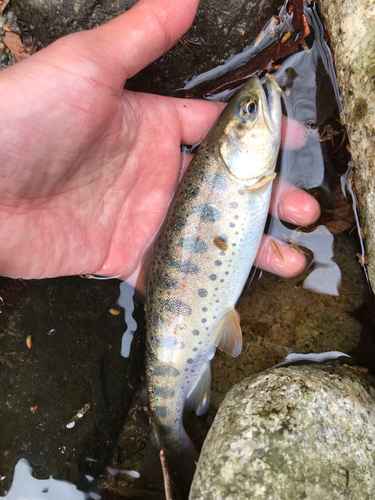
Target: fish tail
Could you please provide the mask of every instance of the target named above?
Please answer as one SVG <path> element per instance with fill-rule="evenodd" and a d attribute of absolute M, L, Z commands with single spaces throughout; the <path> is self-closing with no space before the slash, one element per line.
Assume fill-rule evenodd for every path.
<path fill-rule="evenodd" d="M 162 438 L 162 449 L 164 450 L 170 475 L 177 490 L 183 499 L 187 499 L 196 468 L 196 464 L 199 456 L 191 440 L 183 428 L 179 428 L 179 434 L 173 436 L 173 440 Z"/>

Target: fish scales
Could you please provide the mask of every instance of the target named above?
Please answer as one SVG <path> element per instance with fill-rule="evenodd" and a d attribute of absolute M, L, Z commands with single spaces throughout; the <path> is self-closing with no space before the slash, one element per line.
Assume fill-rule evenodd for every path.
<path fill-rule="evenodd" d="M 249 190 L 265 174 L 272 174 L 275 165 L 280 138 L 280 123 L 273 143 L 267 145 L 271 148 L 270 158 L 259 171 L 259 151 L 249 151 L 244 161 L 254 162 L 255 176 L 241 177 L 237 151 L 227 146 L 223 136 L 232 134 L 233 124 L 225 128 L 226 120 L 224 112 L 194 158 L 176 192 L 163 225 L 154 246 L 148 285 L 146 325 L 148 334 L 147 358 L 147 372 L 150 403 L 164 447 L 177 458 L 179 453 L 189 454 L 189 441 L 181 423 L 186 403 L 200 414 L 208 408 L 210 389 L 210 362 L 215 352 L 213 336 L 222 318 L 234 308 L 245 284 L 258 250 L 266 220 L 271 192 L 272 182 L 266 182 L 260 189 Z M 258 100 L 256 109 L 259 113 L 269 111 L 261 100 L 266 98 L 258 80 L 253 78 L 247 85 Z M 275 88 L 272 88 L 276 118 L 280 122 L 280 103 Z M 242 138 L 243 120 L 237 120 L 235 132 Z M 253 142 L 264 138 L 256 134 L 253 127 Z M 227 167 L 231 161 L 232 171 Z M 225 112 L 230 116 L 230 108 Z"/>

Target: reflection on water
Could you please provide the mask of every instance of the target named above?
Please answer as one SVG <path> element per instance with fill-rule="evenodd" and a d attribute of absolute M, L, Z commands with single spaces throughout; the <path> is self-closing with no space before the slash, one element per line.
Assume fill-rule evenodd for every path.
<path fill-rule="evenodd" d="M 129 357 L 130 353 L 131 345 L 133 340 L 133 336 L 137 328 L 137 323 L 133 317 L 134 307 L 134 287 L 126 282 L 122 282 L 120 286 L 120 296 L 118 300 L 118 304 L 124 309 L 125 313 L 125 320 L 127 327 L 122 339 L 121 351 L 121 355 L 126 358 Z"/>
<path fill-rule="evenodd" d="M 96 493 L 88 494 L 78 491 L 76 486 L 66 481 L 55 480 L 51 477 L 45 480 L 40 480 L 33 477 L 31 467 L 26 459 L 20 459 L 15 468 L 14 476 L 12 485 L 8 493 L 5 497 L 0 497 L 6 500 L 98 500 L 102 497 Z"/>

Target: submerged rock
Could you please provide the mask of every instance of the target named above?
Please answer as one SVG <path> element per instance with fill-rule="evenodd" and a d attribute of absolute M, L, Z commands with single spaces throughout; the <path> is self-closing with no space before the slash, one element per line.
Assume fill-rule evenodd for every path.
<path fill-rule="evenodd" d="M 186 41 L 191 43 L 192 53 L 179 42 L 170 50 L 156 61 L 127 82 L 127 89 L 170 96 L 175 90 L 184 86 L 184 81 L 219 65 L 231 55 L 240 52 L 254 41 L 262 26 L 274 15 L 278 13 L 277 8 L 284 0 L 269 0 L 265 3 L 261 0 L 217 0 L 213 1 L 201 0 L 192 28 L 186 33 Z M 52 0 L 12 0 L 12 7 L 20 18 L 45 46 L 67 34 L 97 27 L 129 9 L 135 4 L 136 0 Z M 92 48 L 99 52 L 101 48 Z"/>
<path fill-rule="evenodd" d="M 190 500 L 248 500 L 270 500 L 335 499 L 370 500 L 375 490 L 375 392 L 374 378 L 360 373 L 349 367 L 309 366 L 278 368 L 247 379 L 236 385 L 227 395 L 214 421 L 202 450 L 190 494 Z"/>
<path fill-rule="evenodd" d="M 338 82 L 341 91 L 353 158 L 355 163 L 355 181 L 359 202 L 368 255 L 368 271 L 373 290 L 375 290 L 375 159 L 374 151 L 375 119 L 375 53 L 374 49 L 375 33 L 375 0 L 324 0 L 320 5 L 334 54 Z"/>

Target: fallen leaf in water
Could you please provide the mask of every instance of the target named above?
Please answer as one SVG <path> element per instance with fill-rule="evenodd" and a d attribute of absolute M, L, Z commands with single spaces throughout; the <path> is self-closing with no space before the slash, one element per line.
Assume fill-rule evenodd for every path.
<path fill-rule="evenodd" d="M 330 205 L 330 209 L 323 209 L 320 217 L 316 223 L 305 228 L 299 228 L 300 231 L 309 233 L 315 230 L 318 226 L 323 225 L 330 231 L 332 235 L 337 235 L 355 226 L 356 222 L 350 195 L 345 196 L 341 188 L 341 184 L 339 184 L 335 190 Z"/>
<path fill-rule="evenodd" d="M 4 0 L 0 1 L 0 13 L 2 14 L 5 9 L 5 8 L 8 4 L 10 0 Z"/>
<path fill-rule="evenodd" d="M 10 32 L 6 32 L 3 42 L 8 48 L 11 52 L 16 63 L 31 56 L 25 50 L 20 38 L 17 34 Z"/>
<path fill-rule="evenodd" d="M 276 243 L 272 240 L 270 244 L 272 249 L 279 259 L 279 260 L 284 261 L 284 258 L 279 249 Z"/>
<path fill-rule="evenodd" d="M 369 371 L 368 367 L 367 369 L 366 367 L 353 365 L 353 366 L 347 364 L 343 364 L 344 367 L 349 368 L 355 371 L 362 373 L 368 373 Z"/>
<path fill-rule="evenodd" d="M 363 267 L 368 264 L 368 259 L 367 255 L 358 253 L 357 252 L 356 257 L 358 257 L 359 262 L 361 265 Z"/>
<path fill-rule="evenodd" d="M 32 336 L 30 335 L 28 335 L 26 340 L 26 344 L 29 349 L 32 347 Z"/>
<path fill-rule="evenodd" d="M 38 405 L 34 405 L 36 406 L 31 406 L 30 409 L 31 412 L 35 412 L 38 407 Z"/>

